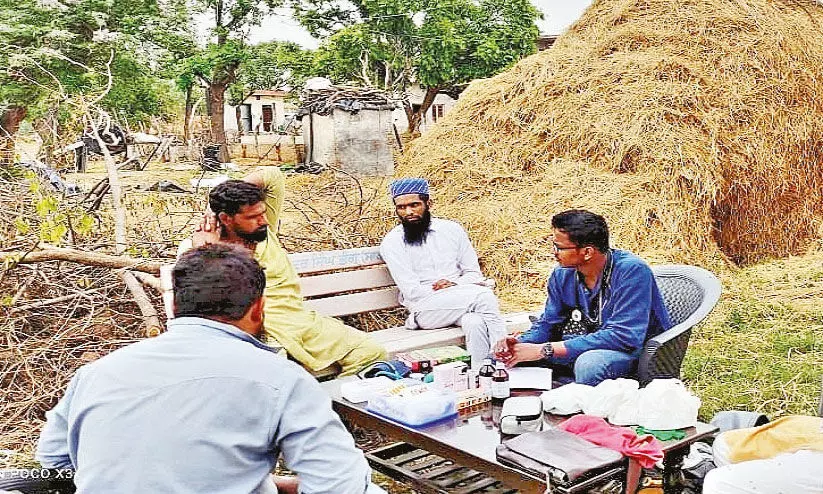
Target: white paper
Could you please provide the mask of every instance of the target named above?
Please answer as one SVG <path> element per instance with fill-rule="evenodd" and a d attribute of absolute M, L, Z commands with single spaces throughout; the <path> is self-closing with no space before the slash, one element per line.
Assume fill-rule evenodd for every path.
<path fill-rule="evenodd" d="M 536 367 L 516 367 L 508 369 L 510 386 L 511 389 L 527 389 L 552 390 L 552 373 L 551 369 Z"/>

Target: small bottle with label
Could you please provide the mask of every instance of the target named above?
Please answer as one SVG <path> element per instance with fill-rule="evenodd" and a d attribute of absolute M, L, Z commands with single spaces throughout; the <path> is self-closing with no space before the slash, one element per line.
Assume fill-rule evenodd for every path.
<path fill-rule="evenodd" d="M 491 394 L 491 390 L 492 376 L 495 370 L 492 364 L 492 359 L 486 358 L 478 372 L 479 388 L 488 394 Z"/>
<path fill-rule="evenodd" d="M 505 368 L 505 365 L 501 362 L 497 362 L 492 376 L 491 389 L 492 400 L 498 402 L 502 401 L 510 397 L 510 390 L 509 375 Z"/>

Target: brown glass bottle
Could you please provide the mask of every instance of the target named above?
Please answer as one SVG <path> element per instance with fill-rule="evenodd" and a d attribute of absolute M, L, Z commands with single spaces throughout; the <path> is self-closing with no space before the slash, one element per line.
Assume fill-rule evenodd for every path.
<path fill-rule="evenodd" d="M 510 390 L 509 375 L 505 368 L 505 365 L 501 362 L 496 362 L 495 370 L 492 376 L 491 393 L 493 402 L 501 402 L 510 396 Z"/>

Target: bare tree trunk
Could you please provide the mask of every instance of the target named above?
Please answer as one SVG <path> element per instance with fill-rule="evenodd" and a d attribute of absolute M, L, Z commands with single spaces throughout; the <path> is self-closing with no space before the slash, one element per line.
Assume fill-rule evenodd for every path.
<path fill-rule="evenodd" d="M 187 145 L 191 137 L 191 133 L 190 122 L 193 111 L 193 107 L 192 94 L 193 85 L 189 85 L 186 89 L 185 104 L 184 131 L 184 141 Z"/>
<path fill-rule="evenodd" d="M 122 189 L 116 164 L 99 133 L 99 124 L 93 122 L 87 109 L 88 120 L 92 125 L 94 136 L 102 150 L 106 166 L 113 206 L 115 211 L 115 252 L 121 256 L 127 247 L 126 234 L 126 215 L 122 197 Z M 130 292 L 142 315 L 147 336 L 155 336 L 162 331 L 162 326 L 157 313 L 139 281 L 129 271 L 121 271 L 120 275 Z"/>
<path fill-rule="evenodd" d="M 435 86 L 427 88 L 426 93 L 419 109 L 415 112 L 411 112 L 411 117 L 409 119 L 409 133 L 418 133 L 423 117 L 430 108 L 440 90 L 440 87 Z M 409 116 L 410 112 L 407 110 L 407 119 Z"/>
<path fill-rule="evenodd" d="M 27 113 L 27 108 L 15 105 L 6 108 L 0 117 L 0 165 L 10 165 L 14 160 L 14 138 L 18 130 L 20 125 Z"/>
<path fill-rule="evenodd" d="M 224 123 L 224 112 L 225 92 L 228 84 L 220 82 L 211 82 L 209 94 L 211 113 L 211 134 L 212 142 L 221 144 L 221 146 L 219 158 L 221 162 L 226 162 L 229 160 Z"/>

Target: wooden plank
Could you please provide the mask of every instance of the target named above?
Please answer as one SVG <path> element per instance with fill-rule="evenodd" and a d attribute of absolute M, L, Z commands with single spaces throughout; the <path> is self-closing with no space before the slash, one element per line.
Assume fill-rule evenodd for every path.
<path fill-rule="evenodd" d="M 366 452 L 365 456 L 372 468 L 392 478 L 401 482 L 410 484 L 415 491 L 424 494 L 449 494 L 445 490 L 437 486 L 420 475 L 416 473 L 395 465 L 386 460 L 372 454 Z"/>
<path fill-rule="evenodd" d="M 339 316 L 356 314 L 378 310 L 399 307 L 398 296 L 399 290 L 395 287 L 370 291 L 310 300 L 304 302 L 305 307 L 327 316 Z"/>
<path fill-rule="evenodd" d="M 386 265 L 359 270 L 328 274 L 299 277 L 302 296 L 307 297 L 326 296 L 351 291 L 359 291 L 392 286 L 395 285 Z"/>
<path fill-rule="evenodd" d="M 328 251 L 294 253 L 289 255 L 290 261 L 299 275 L 356 267 L 368 266 L 382 264 L 383 262 L 380 256 L 378 247 L 364 247 L 351 249 Z"/>
<path fill-rule="evenodd" d="M 454 492 L 454 494 L 474 494 L 484 492 L 488 488 L 492 486 L 497 483 L 497 480 L 489 477 L 485 477 L 465 486 Z"/>
<path fill-rule="evenodd" d="M 414 349 L 430 348 L 449 345 L 460 345 L 464 343 L 465 337 L 462 328 L 456 327 L 428 330 L 410 330 L 400 327 L 368 333 L 369 336 L 386 348 L 387 352 L 389 356 Z"/>
<path fill-rule="evenodd" d="M 394 457 L 388 460 L 396 465 L 400 465 L 423 458 L 430 455 L 428 451 L 417 449 L 407 453 Z"/>
<path fill-rule="evenodd" d="M 432 480 L 440 476 L 451 474 L 451 473 L 466 469 L 466 467 L 456 464 L 452 463 L 452 464 L 437 468 L 425 473 L 421 475 L 421 478 L 428 480 Z"/>
<path fill-rule="evenodd" d="M 449 461 L 451 461 L 435 455 L 430 455 L 432 456 L 426 459 L 426 460 L 415 463 L 412 465 L 404 465 L 403 469 L 404 468 L 414 473 L 419 474 L 430 468 L 435 467 L 440 464 Z"/>
<path fill-rule="evenodd" d="M 465 337 L 461 328 L 455 327 L 427 330 L 418 329 L 412 330 L 402 327 L 396 327 L 370 332 L 369 335 L 372 339 L 385 347 L 390 355 L 419 348 L 429 348 L 448 345 L 462 345 L 465 341 Z M 529 313 L 518 312 L 520 313 L 503 314 L 507 329 L 510 334 L 519 331 L 526 331 L 531 324 L 528 318 Z"/>
<path fill-rule="evenodd" d="M 455 488 L 461 484 L 484 474 L 467 468 L 436 480 L 436 484 L 449 489 Z"/>

